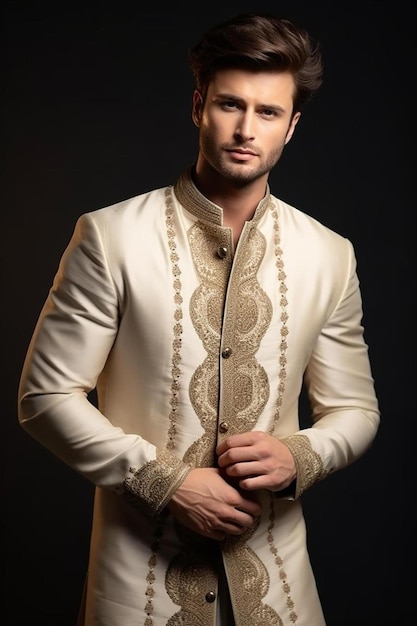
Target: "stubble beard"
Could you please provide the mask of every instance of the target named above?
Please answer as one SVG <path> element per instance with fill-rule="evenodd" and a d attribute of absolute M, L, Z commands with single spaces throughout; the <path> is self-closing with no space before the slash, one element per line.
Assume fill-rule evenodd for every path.
<path fill-rule="evenodd" d="M 258 157 L 256 157 L 259 166 L 254 166 L 245 161 L 239 162 L 230 162 L 230 158 L 225 150 L 227 145 L 217 146 L 206 133 L 201 131 L 199 141 L 200 151 L 206 160 L 217 173 L 230 182 L 240 186 L 243 186 L 256 180 L 262 177 L 270 172 L 280 159 L 284 148 L 284 143 L 278 146 L 264 158 L 262 154 L 257 149 Z"/>

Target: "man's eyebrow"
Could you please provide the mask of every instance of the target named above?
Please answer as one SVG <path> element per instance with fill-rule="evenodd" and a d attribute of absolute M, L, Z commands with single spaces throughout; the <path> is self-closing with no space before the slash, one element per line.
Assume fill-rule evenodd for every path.
<path fill-rule="evenodd" d="M 227 93 L 219 93 L 215 94 L 214 98 L 225 99 L 230 100 L 243 101 L 243 98 L 241 98 L 233 94 Z"/>
<path fill-rule="evenodd" d="M 224 100 L 237 102 L 244 103 L 245 99 L 235 95 L 227 93 L 218 93 L 212 98 L 215 100 Z M 282 113 L 285 113 L 285 108 L 277 104 L 272 104 L 262 103 L 258 106 L 262 108 Z"/>

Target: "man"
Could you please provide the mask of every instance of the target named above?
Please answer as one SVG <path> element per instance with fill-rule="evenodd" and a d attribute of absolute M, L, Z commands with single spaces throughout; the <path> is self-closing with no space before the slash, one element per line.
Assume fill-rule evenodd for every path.
<path fill-rule="evenodd" d="M 372 443 L 379 424 L 379 412 L 361 320 L 362 308 L 353 247 L 349 241 L 271 194 L 267 178 L 294 132 L 303 107 L 322 82 L 321 52 L 305 32 L 286 20 L 260 15 L 241 15 L 213 27 L 189 53 L 195 79 L 192 118 L 199 131 L 199 151 L 194 165 L 184 170 L 176 183 L 81 216 L 63 257 L 28 350 L 19 391 L 19 420 L 24 429 L 61 459 L 96 485 L 89 569 L 80 621 L 85 626 L 225 626 L 323 626 L 325 622 L 308 556 L 300 496 L 309 487 L 359 458 Z M 298 406 L 303 380 L 311 403 L 311 426 L 300 430 Z M 88 400 L 88 392 L 97 388 L 97 408 Z"/>

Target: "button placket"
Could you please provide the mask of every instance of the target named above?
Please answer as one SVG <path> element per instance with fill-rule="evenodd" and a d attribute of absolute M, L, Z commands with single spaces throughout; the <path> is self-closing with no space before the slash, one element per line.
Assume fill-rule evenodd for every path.
<path fill-rule="evenodd" d="M 230 248 L 226 245 L 218 245 L 216 252 L 218 258 L 227 262 L 229 259 Z M 233 351 L 231 347 L 226 345 L 221 351 L 221 358 L 227 360 L 232 356 Z M 218 424 L 218 433 L 225 435 L 229 430 L 229 425 L 227 421 L 224 420 Z M 230 363 L 227 367 L 231 367 Z"/>

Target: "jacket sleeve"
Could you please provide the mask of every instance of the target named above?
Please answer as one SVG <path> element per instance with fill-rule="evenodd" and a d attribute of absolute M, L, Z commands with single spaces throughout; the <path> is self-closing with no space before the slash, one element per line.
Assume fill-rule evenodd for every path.
<path fill-rule="evenodd" d="M 297 470 L 295 497 L 297 498 L 308 488 L 318 481 L 358 459 L 372 444 L 379 426 L 380 416 L 371 369 L 367 344 L 364 339 L 362 301 L 356 267 L 356 261 L 352 245 L 349 241 L 345 240 L 348 252 L 346 279 L 338 301 L 319 333 L 306 369 L 304 380 L 311 407 L 312 425 L 284 439 L 295 459 Z"/>
<path fill-rule="evenodd" d="M 165 450 L 160 450 L 136 434 L 127 433 L 110 422 L 89 399 L 89 392 L 93 390 L 104 367 L 118 330 L 120 294 L 116 290 L 106 258 L 99 230 L 91 214 L 86 214 L 79 219 L 70 242 L 63 255 L 51 288 L 38 320 L 25 358 L 18 391 L 18 419 L 24 430 L 69 466 L 95 484 L 125 496 L 132 503 L 150 514 L 156 514 L 161 511 L 171 494 L 185 477 L 191 468 Z M 140 476 L 145 476 L 147 481 L 141 481 Z"/>

